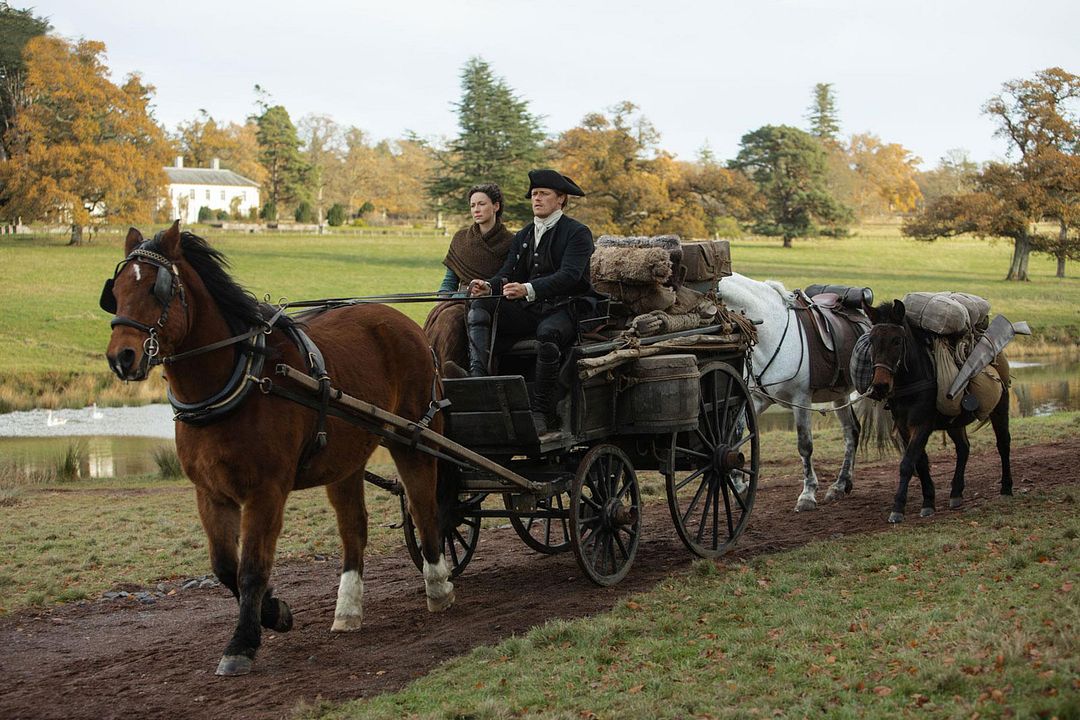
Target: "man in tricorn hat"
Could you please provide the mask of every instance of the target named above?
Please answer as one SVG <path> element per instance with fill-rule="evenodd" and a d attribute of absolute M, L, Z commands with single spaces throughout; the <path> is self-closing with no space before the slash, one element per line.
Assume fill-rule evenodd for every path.
<path fill-rule="evenodd" d="M 594 248 L 592 234 L 587 226 L 563 214 L 568 196 L 584 196 L 584 192 L 569 178 L 551 169 L 529 171 L 530 187 L 526 197 L 532 201 L 534 220 L 516 234 L 505 263 L 493 278 L 471 280 L 469 291 L 473 297 L 496 296 L 472 302 L 467 317 L 470 358 L 470 376 L 488 375 L 492 321 L 497 307 L 499 335 L 518 338 L 535 336 L 539 343 L 534 390 L 534 419 L 540 434 L 558 428 L 559 420 L 555 412 L 557 397 L 557 379 L 563 352 L 575 340 L 577 331 L 572 306 L 574 299 L 591 293 L 589 265 Z"/>

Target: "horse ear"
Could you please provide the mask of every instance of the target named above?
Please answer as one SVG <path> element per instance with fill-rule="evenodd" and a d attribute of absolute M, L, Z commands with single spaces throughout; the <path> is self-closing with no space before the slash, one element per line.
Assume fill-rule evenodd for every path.
<path fill-rule="evenodd" d="M 159 240 L 161 249 L 164 255 L 172 259 L 179 259 L 181 255 L 180 232 L 180 225 L 179 220 L 176 220 L 171 227 L 162 234 Z"/>
<path fill-rule="evenodd" d="M 877 324 L 879 321 L 879 317 L 880 315 L 878 311 L 874 306 L 870 305 L 866 305 L 864 309 L 866 315 L 870 320 L 872 324 Z"/>
<path fill-rule="evenodd" d="M 893 313 L 895 317 L 895 320 L 898 324 L 903 322 L 906 310 L 904 303 L 898 299 L 894 299 L 893 304 Z"/>
<path fill-rule="evenodd" d="M 143 242 L 145 242 L 143 236 L 139 230 L 134 227 L 130 227 L 125 240 L 125 256 L 129 255 L 133 249 Z"/>

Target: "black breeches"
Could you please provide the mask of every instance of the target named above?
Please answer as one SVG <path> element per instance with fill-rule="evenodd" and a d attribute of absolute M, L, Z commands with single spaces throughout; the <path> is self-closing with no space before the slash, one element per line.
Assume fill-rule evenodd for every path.
<path fill-rule="evenodd" d="M 540 343 L 554 343 L 562 352 L 576 340 L 576 326 L 568 305 L 545 310 L 543 304 L 518 301 L 501 300 L 497 298 L 486 298 L 473 303 L 475 308 L 485 310 L 496 322 L 495 332 L 500 339 L 535 337 Z"/>

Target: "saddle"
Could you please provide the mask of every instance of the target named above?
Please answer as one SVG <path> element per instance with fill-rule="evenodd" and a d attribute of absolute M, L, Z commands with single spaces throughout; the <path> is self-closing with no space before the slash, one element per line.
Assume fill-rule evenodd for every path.
<path fill-rule="evenodd" d="M 844 303 L 840 295 L 831 292 L 821 293 L 810 297 L 801 290 L 796 290 L 794 303 L 796 314 L 807 338 L 810 370 L 810 386 L 812 390 L 819 390 L 851 387 L 850 361 L 856 340 L 870 329 L 871 322 L 861 310 Z"/>

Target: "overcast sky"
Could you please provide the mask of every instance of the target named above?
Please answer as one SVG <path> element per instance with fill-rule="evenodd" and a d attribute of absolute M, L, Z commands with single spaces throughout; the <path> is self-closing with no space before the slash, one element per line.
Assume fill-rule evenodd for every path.
<path fill-rule="evenodd" d="M 1007 82 L 1055 65 L 1080 74 L 1080 1 L 1067 0 L 912 0 L 902 3 L 867 0 L 757 0 L 698 2 L 679 0 L 579 0 L 572 2 L 501 0 L 208 1 L 54 0 L 34 5 L 63 36 L 105 41 L 115 81 L 136 70 L 156 89 L 156 118 L 171 130 L 202 108 L 219 120 L 240 121 L 255 110 L 253 86 L 258 83 L 297 120 L 307 113 L 328 114 L 340 124 L 358 126 L 376 138 L 399 138 L 407 129 L 432 138 L 453 136 L 457 131 L 453 103 L 460 96 L 460 69 L 471 55 L 484 57 L 555 134 L 576 125 L 586 113 L 604 110 L 623 99 L 636 103 L 661 133 L 661 145 L 684 159 L 693 159 L 706 142 L 721 160 L 735 156 L 742 135 L 767 123 L 803 126 L 814 83 L 832 82 L 843 135 L 871 131 L 887 142 L 899 142 L 932 167 L 947 150 L 963 147 L 977 162 L 1002 157 L 1005 149 L 980 107 Z"/>

